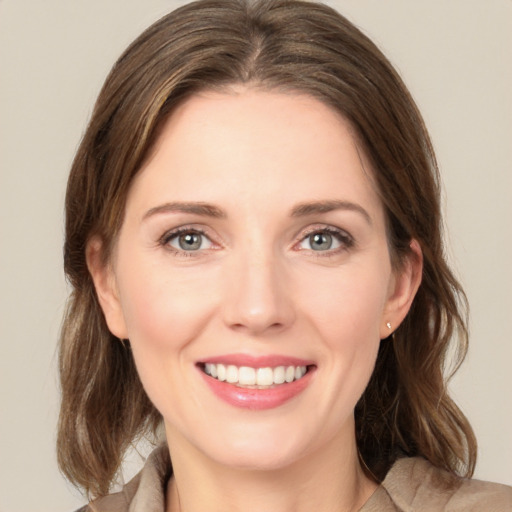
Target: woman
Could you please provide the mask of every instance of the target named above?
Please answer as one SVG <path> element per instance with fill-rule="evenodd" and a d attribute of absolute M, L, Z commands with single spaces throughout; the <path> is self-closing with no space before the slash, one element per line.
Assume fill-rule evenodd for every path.
<path fill-rule="evenodd" d="M 467 343 L 463 292 L 445 263 L 441 239 L 438 178 L 435 158 L 423 121 L 403 83 L 380 51 L 348 21 L 324 5 L 303 2 L 214 0 L 192 3 L 169 14 L 142 34 L 118 60 L 105 84 L 72 168 L 67 191 L 65 268 L 74 288 L 62 332 L 60 360 L 63 396 L 58 439 L 60 466 L 69 479 L 92 495 L 91 510 L 302 510 L 314 506 L 320 510 L 446 510 L 448 501 L 453 510 L 507 510 L 512 504 L 511 488 L 469 480 L 475 464 L 476 442 L 466 419 L 447 394 L 443 370 L 451 340 L 461 362 Z M 128 446 L 143 434 L 154 433 L 161 424 L 167 441 L 154 451 L 140 474 L 119 493 L 107 495 Z"/>

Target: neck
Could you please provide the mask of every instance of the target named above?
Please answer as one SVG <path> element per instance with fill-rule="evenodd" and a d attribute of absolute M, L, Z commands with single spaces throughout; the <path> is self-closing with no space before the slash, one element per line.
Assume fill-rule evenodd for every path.
<path fill-rule="evenodd" d="M 308 512 L 315 509 L 324 512 L 346 512 L 359 510 L 378 486 L 365 476 L 359 463 L 354 436 L 353 441 L 348 444 L 336 439 L 321 450 L 303 457 L 286 466 L 275 469 L 244 469 L 227 467 L 197 453 L 192 456 L 189 445 L 186 450 L 180 443 L 177 449 L 170 443 L 174 474 L 168 485 L 167 494 L 167 512 L 202 512 L 206 509 L 210 512 L 259 512 L 263 510 L 271 512 Z"/>

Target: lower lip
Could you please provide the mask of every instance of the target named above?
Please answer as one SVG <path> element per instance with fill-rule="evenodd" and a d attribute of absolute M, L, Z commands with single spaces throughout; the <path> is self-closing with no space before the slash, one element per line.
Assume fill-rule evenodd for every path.
<path fill-rule="evenodd" d="M 236 407 L 251 410 L 262 410 L 275 408 L 284 404 L 302 392 L 309 384 L 314 373 L 313 369 L 308 369 L 308 371 L 301 379 L 288 383 L 281 384 L 274 387 L 265 389 L 243 388 L 226 382 L 222 382 L 206 374 L 201 370 L 199 370 L 203 378 L 214 394 L 227 403 Z"/>

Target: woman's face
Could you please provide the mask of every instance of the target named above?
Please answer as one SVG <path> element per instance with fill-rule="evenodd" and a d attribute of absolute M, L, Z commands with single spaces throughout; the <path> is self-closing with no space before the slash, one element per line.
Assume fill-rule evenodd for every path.
<path fill-rule="evenodd" d="M 414 294 L 411 272 L 394 273 L 390 261 L 383 208 L 371 180 L 371 173 L 346 121 L 323 104 L 308 96 L 241 89 L 230 93 L 205 93 L 192 97 L 175 111 L 164 127 L 154 151 L 134 181 L 127 199 L 125 217 L 110 268 L 99 271 L 94 263 L 98 246 L 89 247 L 89 261 L 109 327 L 116 336 L 129 339 L 140 377 L 150 399 L 163 416 L 171 451 L 189 453 L 235 467 L 278 468 L 325 450 L 344 449 L 354 444 L 354 408 L 372 373 L 380 340 L 389 335 L 388 321 L 395 328 L 404 317 Z"/>

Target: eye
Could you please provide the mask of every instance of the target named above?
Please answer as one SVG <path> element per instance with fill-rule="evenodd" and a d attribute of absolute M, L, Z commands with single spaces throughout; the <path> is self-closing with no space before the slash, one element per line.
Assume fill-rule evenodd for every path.
<path fill-rule="evenodd" d="M 301 241 L 298 248 L 318 252 L 335 251 L 343 247 L 348 248 L 353 245 L 353 239 L 346 233 L 333 228 L 325 229 L 318 229 L 306 235 Z"/>
<path fill-rule="evenodd" d="M 323 232 L 319 232 L 309 235 L 304 241 L 310 246 L 307 248 L 317 251 L 322 251 L 331 249 L 336 243 L 336 241 L 333 236 L 329 233 Z"/>
<path fill-rule="evenodd" d="M 169 234 L 165 239 L 165 243 L 169 245 L 176 250 L 190 252 L 202 250 L 211 248 L 213 244 L 209 238 L 205 234 L 195 230 L 187 230 Z"/>

